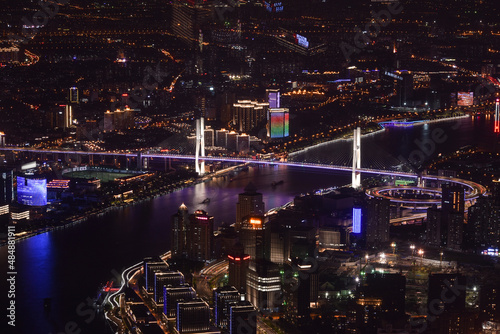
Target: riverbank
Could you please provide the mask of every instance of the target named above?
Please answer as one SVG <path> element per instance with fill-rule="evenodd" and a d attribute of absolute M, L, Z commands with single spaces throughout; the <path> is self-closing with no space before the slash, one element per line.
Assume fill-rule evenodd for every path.
<path fill-rule="evenodd" d="M 102 216 L 112 211 L 144 203 L 155 199 L 196 185 L 213 179 L 214 178 L 223 177 L 249 164 L 248 162 L 244 164 L 240 164 L 223 169 L 197 178 L 193 180 L 186 180 L 184 186 L 179 186 L 169 190 L 161 192 L 157 194 L 147 196 L 141 199 L 128 202 L 123 202 L 119 204 L 112 204 L 106 207 L 93 209 L 88 212 L 83 213 L 77 217 L 70 217 L 66 218 L 67 221 L 62 223 L 61 225 L 41 227 L 35 230 L 28 232 L 24 231 L 17 234 L 15 240 L 17 242 L 42 234 L 57 230 L 65 229 L 76 225 L 86 221 L 91 218 Z M 7 245 L 7 237 L 5 241 L 0 242 L 0 247 Z"/>

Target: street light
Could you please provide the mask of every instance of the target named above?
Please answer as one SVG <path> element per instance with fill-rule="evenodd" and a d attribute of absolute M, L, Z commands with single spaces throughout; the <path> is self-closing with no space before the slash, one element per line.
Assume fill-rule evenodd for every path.
<path fill-rule="evenodd" d="M 422 266 L 423 258 L 424 250 L 423 249 L 419 249 L 418 252 L 418 253 L 421 257 L 421 264 Z"/>
<path fill-rule="evenodd" d="M 412 251 L 412 258 L 414 256 L 415 246 L 416 245 L 412 244 L 411 243 L 410 248 Z"/>
<path fill-rule="evenodd" d="M 441 250 L 440 255 L 440 270 L 442 267 L 442 261 L 443 257 L 443 253 Z"/>
<path fill-rule="evenodd" d="M 393 256 L 395 253 L 396 248 L 396 244 L 394 241 L 392 244 L 391 242 L 391 246 L 393 249 Z"/>

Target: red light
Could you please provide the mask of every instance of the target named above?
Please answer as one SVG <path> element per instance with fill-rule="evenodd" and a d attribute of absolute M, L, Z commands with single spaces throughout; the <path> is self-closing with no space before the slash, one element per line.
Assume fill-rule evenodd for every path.
<path fill-rule="evenodd" d="M 243 260 L 247 260 L 250 259 L 250 255 L 248 255 L 244 257 Z"/>
<path fill-rule="evenodd" d="M 238 257 L 234 259 L 237 261 L 238 261 L 242 260 Z"/>
<path fill-rule="evenodd" d="M 234 260 L 234 257 L 230 255 L 228 255 L 228 258 L 232 260 Z"/>
<path fill-rule="evenodd" d="M 128 97 L 128 94 L 127 93 L 123 93 L 122 96 L 124 97 Z"/>

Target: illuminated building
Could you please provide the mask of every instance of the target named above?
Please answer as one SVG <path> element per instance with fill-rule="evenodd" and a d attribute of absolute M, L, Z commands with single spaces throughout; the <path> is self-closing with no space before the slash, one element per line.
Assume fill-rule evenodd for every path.
<path fill-rule="evenodd" d="M 77 87 L 71 87 L 69 90 L 69 97 L 68 99 L 70 103 L 79 103 L 79 91 Z"/>
<path fill-rule="evenodd" d="M 47 185 L 47 189 L 69 189 L 69 186 L 70 180 L 51 180 Z"/>
<path fill-rule="evenodd" d="M 269 115 L 268 132 L 268 136 L 272 139 L 284 138 L 289 136 L 289 110 L 286 108 L 279 108 L 275 109 L 269 109 Z"/>
<path fill-rule="evenodd" d="M 47 181 L 45 178 L 35 177 L 21 176 L 17 176 L 17 199 L 18 203 L 25 205 L 32 206 L 43 206 L 47 205 Z"/>
<path fill-rule="evenodd" d="M 278 45 L 287 49 L 294 52 L 304 56 L 310 56 L 319 55 L 325 52 L 328 46 L 324 43 L 313 43 L 308 37 L 280 28 L 280 32 L 274 35 L 276 41 Z"/>
<path fill-rule="evenodd" d="M 20 50 L 18 47 L 9 45 L 9 46 L 2 47 L 4 46 L 0 46 L 0 63 L 18 63 L 19 61 Z"/>
<path fill-rule="evenodd" d="M 244 294 L 246 289 L 246 274 L 250 259 L 250 255 L 244 253 L 244 246 L 238 242 L 228 254 L 229 269 L 228 270 L 228 284 L 235 287 L 240 293 Z"/>
<path fill-rule="evenodd" d="M 238 102 L 233 105 L 233 125 L 238 131 L 243 132 L 248 132 L 255 128 L 260 123 L 265 121 L 269 104 L 265 102 L 252 101 L 248 100 L 238 100 Z"/>
<path fill-rule="evenodd" d="M 6 143 L 5 142 L 5 134 L 4 132 L 0 132 L 0 147 L 4 147 Z"/>
<path fill-rule="evenodd" d="M 183 204 L 179 208 L 177 213 L 172 216 L 172 226 L 171 243 L 171 247 L 172 257 L 180 257 L 178 256 L 187 257 L 187 236 L 189 224 L 189 219 L 188 208 Z"/>
<path fill-rule="evenodd" d="M 205 146 L 212 147 L 210 146 L 215 146 L 215 134 L 214 129 L 210 128 L 205 128 L 204 132 Z"/>
<path fill-rule="evenodd" d="M 500 284 L 496 278 L 492 278 L 487 281 L 481 284 L 480 290 L 479 301 L 479 309 L 481 313 L 481 322 L 489 321 L 493 322 L 500 323 L 500 308 L 497 306 L 500 305 Z"/>
<path fill-rule="evenodd" d="M 318 276 L 316 271 L 310 263 L 305 263 L 300 259 L 293 259 L 291 268 L 293 273 L 293 277 L 284 277 L 283 288 L 285 295 L 285 317 L 290 317 L 294 321 L 309 317 L 310 314 L 311 302 L 315 303 L 317 301 L 318 291 Z M 285 272 L 291 271 L 285 267 Z"/>
<path fill-rule="evenodd" d="M 379 245 L 389 241 L 390 212 L 390 200 L 386 199 L 372 198 L 366 199 L 365 214 L 362 215 L 364 223 L 364 230 L 366 234 L 366 243 L 367 247 L 371 247 Z"/>
<path fill-rule="evenodd" d="M 289 259 L 301 258 L 302 259 L 309 257 L 314 256 L 314 252 L 316 245 L 316 227 L 301 225 L 297 224 L 296 226 L 292 225 L 288 230 L 288 250 L 286 258 Z"/>
<path fill-rule="evenodd" d="M 27 208 L 23 206 L 15 205 L 11 205 L 10 208 L 11 221 L 16 222 L 23 220 L 30 220 L 30 210 Z"/>
<path fill-rule="evenodd" d="M 160 259 L 158 256 L 154 258 L 148 258 L 144 259 L 143 264 L 143 268 L 145 283 L 145 288 L 148 293 L 154 293 L 155 277 L 155 273 L 163 272 L 167 272 L 169 269 L 168 264 Z"/>
<path fill-rule="evenodd" d="M 495 115 L 494 132 L 496 133 L 500 133 L 500 99 L 496 99 L 495 108 Z"/>
<path fill-rule="evenodd" d="M 460 249 L 463 241 L 464 219 L 465 203 L 465 194 L 464 190 L 461 186 L 445 184 L 442 187 L 442 226 L 441 224 L 442 236 L 444 231 L 446 237 L 446 246 L 449 248 Z"/>
<path fill-rule="evenodd" d="M 251 182 L 244 188 L 244 192 L 238 195 L 238 201 L 236 205 L 236 223 L 237 225 L 242 223 L 244 218 L 250 215 L 263 215 L 265 212 L 265 203 L 264 205 L 262 194 L 257 192 L 255 185 Z"/>
<path fill-rule="evenodd" d="M 70 104 L 66 105 L 65 104 L 64 119 L 64 124 L 63 128 L 66 129 L 72 128 L 73 126 L 73 110 L 72 105 L 68 105 Z"/>
<path fill-rule="evenodd" d="M 154 272 L 154 292 L 153 297 L 157 307 L 162 307 L 164 302 L 164 286 L 170 286 L 175 287 L 184 284 L 184 276 L 181 272 L 177 271 L 166 271 L 162 272 Z"/>
<path fill-rule="evenodd" d="M 227 328 L 229 323 L 229 303 L 234 302 L 240 302 L 241 296 L 238 290 L 233 286 L 226 286 L 224 287 L 220 287 L 214 290 L 214 303 L 215 321 L 215 325 L 219 328 Z"/>
<path fill-rule="evenodd" d="M 206 302 L 199 298 L 196 298 L 190 301 L 181 301 L 177 303 L 176 329 L 180 333 L 189 333 L 204 332 L 209 331 L 210 327 L 210 307 Z"/>
<path fill-rule="evenodd" d="M 492 191 L 492 197 L 495 203 L 495 205 L 500 206 L 500 180 L 494 180 L 493 179 L 491 193 Z"/>
<path fill-rule="evenodd" d="M 247 294 L 246 299 L 262 311 L 265 310 L 275 310 L 281 306 L 281 301 L 279 301 L 281 290 L 281 278 L 278 265 L 266 260 L 256 260 L 250 262 L 247 274 L 247 288 L 246 290 Z"/>
<path fill-rule="evenodd" d="M 362 208 L 354 207 L 353 206 L 352 220 L 353 222 L 352 233 L 359 234 L 362 232 L 362 226 L 361 222 L 362 218 Z"/>
<path fill-rule="evenodd" d="M 427 216 L 426 239 L 428 244 L 434 246 L 438 246 L 438 247 L 442 245 L 441 224 L 442 219 L 441 216 L 441 210 L 435 205 L 432 207 L 427 209 Z"/>
<path fill-rule="evenodd" d="M 237 138 L 238 134 L 236 132 L 232 131 L 228 133 L 227 136 L 226 148 L 231 151 L 236 151 L 237 147 Z"/>
<path fill-rule="evenodd" d="M 266 231 L 265 242 L 268 243 L 269 251 L 269 260 L 274 263 L 281 264 L 285 263 L 288 259 L 288 248 L 287 239 L 288 230 L 279 224 L 275 224 L 274 222 L 270 222 L 266 228 L 267 232 Z"/>
<path fill-rule="evenodd" d="M 14 200 L 14 189 L 13 182 L 14 178 L 13 174 L 13 170 L 4 169 L 0 169 L 0 204 L 8 204 L 13 202 Z"/>
<path fill-rule="evenodd" d="M 268 103 L 270 109 L 280 108 L 281 105 L 280 100 L 280 93 L 279 89 L 266 89 L 266 103 Z"/>
<path fill-rule="evenodd" d="M 257 330 L 257 311 L 255 307 L 248 301 L 240 301 L 236 302 L 229 303 L 229 334 L 239 334 L 243 333 L 248 334 L 256 334 Z"/>
<path fill-rule="evenodd" d="M 122 130 L 131 129 L 135 127 L 134 115 L 136 111 L 135 109 L 131 109 L 127 107 L 124 109 L 117 109 L 114 111 L 109 111 L 109 110 L 104 113 L 104 132 L 109 132 Z"/>
<path fill-rule="evenodd" d="M 242 153 L 248 153 L 248 152 L 250 149 L 250 136 L 246 134 L 241 134 L 243 135 L 237 135 L 236 142 L 236 151 L 241 154 Z"/>
<path fill-rule="evenodd" d="M 241 225 L 240 236 L 240 240 L 244 247 L 244 252 L 249 255 L 251 259 L 261 259 L 265 258 L 265 245 L 264 241 L 265 235 L 265 225 L 263 216 L 248 216 Z"/>
<path fill-rule="evenodd" d="M 177 313 L 177 303 L 180 301 L 188 301 L 192 300 L 196 298 L 196 292 L 190 285 L 184 284 L 185 285 L 175 287 L 163 286 L 164 299 L 163 312 L 168 319 L 172 319 L 176 317 Z"/>
<path fill-rule="evenodd" d="M 194 214 L 190 215 L 190 226 L 188 230 L 188 237 L 187 241 L 188 245 L 188 257 L 193 260 L 202 261 L 210 261 L 213 257 L 213 239 L 214 217 L 209 215 L 203 210 L 197 210 Z"/>
<path fill-rule="evenodd" d="M 319 245 L 320 249 L 327 250 L 340 250 L 345 249 L 348 245 L 348 234 L 340 227 L 323 227 L 319 229 Z"/>
<path fill-rule="evenodd" d="M 399 101 L 399 106 L 402 107 L 409 106 L 413 104 L 413 94 L 414 88 L 413 75 L 409 73 L 404 73 L 397 77 L 397 89 Z"/>
<path fill-rule="evenodd" d="M 216 130 L 216 146 L 221 147 L 227 147 L 227 136 L 229 132 L 228 130 L 222 129 L 220 130 Z"/>
<path fill-rule="evenodd" d="M 466 238 L 468 246 L 475 250 L 484 250 L 488 248 L 500 248 L 500 207 L 496 204 L 494 199 L 490 197 L 480 197 L 473 206 L 469 207 L 467 225 Z"/>
<path fill-rule="evenodd" d="M 209 4 L 211 2 L 199 0 L 175 0 L 172 4 L 172 11 L 171 28 L 175 36 L 181 38 L 184 43 L 190 46 L 196 46 L 199 38 L 201 26 L 209 20 L 212 11 Z"/>
<path fill-rule="evenodd" d="M 377 329 L 380 323 L 379 316 L 381 309 L 382 300 L 378 298 L 364 297 L 358 297 L 350 308 L 349 317 L 350 333 L 377 333 Z"/>
<path fill-rule="evenodd" d="M 10 213 L 9 206 L 9 204 L 0 204 L 0 216 L 6 215 Z"/>

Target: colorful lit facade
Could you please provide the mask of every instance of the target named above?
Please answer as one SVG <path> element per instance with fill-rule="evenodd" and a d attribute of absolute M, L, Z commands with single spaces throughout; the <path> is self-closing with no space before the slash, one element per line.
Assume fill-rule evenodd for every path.
<path fill-rule="evenodd" d="M 269 110 L 269 117 L 270 121 L 268 125 L 268 135 L 271 139 L 284 138 L 289 136 L 289 110 L 286 108 L 274 108 Z"/>

